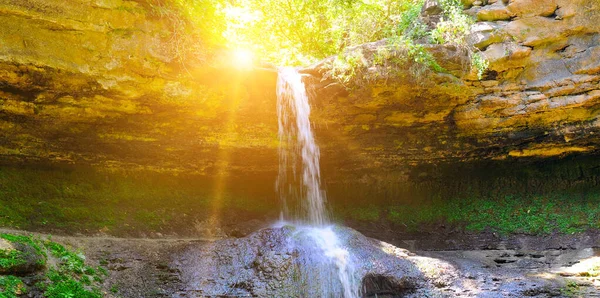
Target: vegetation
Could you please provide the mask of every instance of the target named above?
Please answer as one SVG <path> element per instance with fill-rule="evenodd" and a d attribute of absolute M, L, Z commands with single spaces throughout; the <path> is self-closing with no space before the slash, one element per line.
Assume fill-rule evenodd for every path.
<path fill-rule="evenodd" d="M 404 227 L 409 231 L 416 231 L 442 225 L 460 227 L 467 231 L 482 231 L 487 230 L 504 234 L 520 233 L 531 234 L 549 234 L 555 232 L 570 234 L 585 231 L 589 229 L 600 229 L 600 193 L 594 192 L 578 196 L 571 193 L 526 197 L 508 196 L 496 198 L 456 198 L 416 204 L 397 205 L 385 208 L 373 205 L 362 207 L 356 207 L 339 210 L 338 217 L 345 219 L 374 222 L 384 220 Z"/>
<path fill-rule="evenodd" d="M 226 22 L 223 15 L 219 11 L 226 1 L 218 0 L 150 0 L 146 3 L 149 7 L 148 11 L 150 15 L 167 20 L 171 26 L 170 30 L 171 34 L 170 50 L 176 59 L 184 63 L 197 60 L 201 62 L 205 62 L 211 59 L 213 53 L 224 45 L 225 41 L 224 37 L 222 33 L 225 30 Z"/>
<path fill-rule="evenodd" d="M 2 275 L 0 278 L 0 297 L 7 298 L 16 298 L 20 295 L 26 293 L 25 285 L 22 280 L 18 277 L 11 275 Z"/>
<path fill-rule="evenodd" d="M 361 48 L 353 48 L 339 54 L 329 66 L 331 70 L 328 75 L 345 83 L 354 78 L 369 80 L 398 76 L 401 72 L 408 72 L 418 81 L 429 71 L 445 72 L 433 55 L 428 51 L 427 46 L 436 44 L 449 45 L 457 48 L 461 52 L 470 57 L 471 65 L 464 68 L 472 67 L 477 73 L 480 78 L 489 64 L 477 50 L 465 40 L 474 22 L 472 18 L 463 13 L 462 4 L 460 0 L 443 0 L 439 1 L 442 11 L 440 20 L 436 23 L 428 23 L 420 16 L 424 0 L 403 2 L 397 18 L 399 20 L 384 31 L 388 33 L 384 37 L 387 42 L 378 44 L 366 56 Z M 379 67 L 376 73 L 367 73 L 372 66 Z M 407 71 L 406 65 L 410 66 Z"/>
<path fill-rule="evenodd" d="M 97 298 L 102 297 L 99 287 L 108 271 L 101 267 L 93 267 L 86 265 L 84 256 L 79 252 L 72 251 L 59 244 L 48 239 L 44 240 L 30 236 L 7 234 L 1 234 L 0 237 L 11 242 L 29 246 L 44 256 L 40 268 L 47 267 L 45 271 L 40 271 L 37 277 L 27 278 L 36 284 L 26 284 L 22 278 L 12 275 L 0 276 L 0 297 L 14 298 L 29 291 L 43 293 L 43 297 L 54 298 L 76 297 L 91 298 Z M 0 253 L 0 263 L 7 263 L 14 262 L 14 256 Z M 26 262 L 22 255 L 17 258 L 20 262 Z M 52 262 L 46 262 L 46 256 L 50 258 Z M 22 254 L 26 254 L 19 250 L 12 250 Z"/>
<path fill-rule="evenodd" d="M 580 286 L 574 281 L 569 281 L 564 287 L 560 289 L 561 296 L 562 295 L 566 297 L 579 297 L 581 290 Z"/>
<path fill-rule="evenodd" d="M 193 223 L 195 218 L 208 218 L 215 212 L 245 214 L 265 213 L 276 208 L 276 199 L 252 197 L 253 190 L 240 185 L 233 191 L 216 194 L 213 185 L 214 179 L 199 176 L 179 177 L 167 174 L 145 173 L 115 173 L 99 171 L 89 168 L 54 169 L 5 167 L 0 170 L 0 225 L 31 230 L 73 232 L 102 232 L 119 235 L 127 235 L 151 232 L 183 232 L 194 228 Z M 264 186 L 272 189 L 272 183 Z M 257 188 L 257 184 L 252 184 L 252 188 Z"/>
<path fill-rule="evenodd" d="M 26 260 L 23 252 L 16 250 L 0 250 L 0 269 L 6 269 L 15 267 L 26 263 Z"/>
<path fill-rule="evenodd" d="M 182 235 L 196 233 L 195 220 L 209 218 L 216 212 L 226 218 L 234 215 L 241 220 L 245 216 L 249 219 L 277 212 L 278 208 L 276 198 L 261 195 L 272 191 L 272 184 L 259 185 L 251 182 L 246 186 L 228 187 L 228 192 L 215 194 L 212 180 L 200 177 L 177 177 L 159 174 L 110 173 L 85 169 L 37 169 L 0 167 L 0 225 L 32 230 L 94 233 L 103 232 L 115 235 L 138 235 L 149 232 L 176 233 Z M 600 229 L 600 193 L 585 185 L 576 189 L 568 184 L 569 179 L 577 179 L 580 171 L 572 171 L 566 168 L 556 167 L 525 171 L 539 179 L 555 179 L 543 173 L 555 173 L 566 184 L 552 188 L 526 193 L 503 191 L 504 185 L 478 185 L 477 181 L 469 178 L 468 188 L 450 193 L 445 189 L 438 195 L 429 195 L 425 198 L 409 203 L 378 201 L 379 194 L 369 193 L 359 194 L 348 202 L 337 200 L 345 195 L 331 188 L 333 209 L 339 219 L 369 222 L 388 221 L 412 231 L 429 228 L 441 224 L 453 226 L 470 231 L 488 230 L 507 234 L 514 233 L 547 234 L 556 231 L 562 233 L 574 233 L 592 229 Z M 18 263 L 21 256 L 18 252 L 4 252 L 0 265 Z M 372 196 L 371 205 L 360 204 L 357 197 Z M 514 186 L 511 181 L 507 182 L 518 190 L 527 188 L 528 178 L 518 176 L 526 184 Z M 487 181 L 501 181 L 500 177 L 483 179 Z M 11 240 L 23 242 L 29 238 Z M 35 247 L 36 243 L 31 241 L 30 246 Z M 352 188 L 352 193 L 359 190 Z M 384 185 L 382 189 L 390 188 Z"/>
<path fill-rule="evenodd" d="M 412 73 L 420 74 L 428 69 L 439 71 L 443 70 L 423 44 L 444 44 L 456 46 L 472 57 L 473 65 L 481 75 L 487 64 L 466 41 L 466 37 L 474 21 L 463 12 L 463 5 L 460 0 L 439 0 L 443 10 L 441 20 L 435 25 L 425 23 L 420 14 L 425 0 L 406 0 L 402 1 L 382 0 L 327 0 L 323 1 L 281 0 L 264 1 L 258 0 L 231 1 L 215 0 L 174 0 L 177 5 L 176 10 L 159 2 L 152 6 L 157 15 L 171 19 L 174 26 L 174 44 L 177 50 L 193 48 L 180 31 L 190 22 L 198 40 L 202 40 L 205 47 L 197 49 L 195 56 L 206 56 L 207 49 L 222 48 L 251 50 L 260 60 L 279 65 L 307 65 L 327 57 L 339 55 L 331 66 L 330 75 L 343 81 L 355 76 L 381 58 L 408 61 L 415 64 Z M 363 53 L 354 48 L 363 44 L 387 39 L 373 53 Z M 379 49 L 393 55 L 382 56 Z"/>

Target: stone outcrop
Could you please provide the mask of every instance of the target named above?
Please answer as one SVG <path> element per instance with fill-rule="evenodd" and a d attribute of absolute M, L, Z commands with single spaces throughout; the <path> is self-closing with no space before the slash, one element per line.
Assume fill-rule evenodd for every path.
<path fill-rule="evenodd" d="M 219 240 L 209 244 L 191 246 L 172 256 L 171 266 L 181 272 L 183 287 L 174 297 L 186 297 L 186 293 L 208 296 L 229 295 L 267 297 L 320 297 L 329 294 L 333 296 L 345 296 L 337 272 L 339 264 L 334 262 L 334 255 L 327 255 L 316 242 L 314 235 L 304 234 L 306 227 L 287 226 L 280 228 L 269 228 L 258 231 L 244 238 Z M 344 250 L 336 254 L 348 254 L 348 265 L 354 268 L 346 273 L 355 279 L 365 297 L 381 295 L 400 295 L 404 297 L 421 297 L 427 294 L 438 294 L 442 292 L 439 285 L 446 287 L 457 282 L 459 273 L 450 263 L 416 256 L 409 252 L 386 243 L 369 238 L 349 228 L 334 227 Z M 426 270 L 434 267 L 440 270 Z"/>
<path fill-rule="evenodd" d="M 320 142 L 332 156 L 344 154 L 354 161 L 353 168 L 400 169 L 402 165 L 477 160 L 501 160 L 528 157 L 546 157 L 577 153 L 596 153 L 599 147 L 600 117 L 598 110 L 600 102 L 600 24 L 596 21 L 600 16 L 600 3 L 592 1 L 570 1 L 550 0 L 538 1 L 513 0 L 505 1 L 466 1 L 466 12 L 478 19 L 469 37 L 469 42 L 479 49 L 491 64 L 481 80 L 466 66 L 461 70 L 457 62 L 450 63 L 453 57 L 463 55 L 459 50 L 437 45 L 429 45 L 430 50 L 450 74 L 432 73 L 416 78 L 412 75 L 410 63 L 397 65 L 400 74 L 382 79 L 371 79 L 368 84 L 351 82 L 344 88 L 332 88 L 337 83 L 325 75 L 326 69 L 320 64 L 303 70 L 310 75 L 306 80 L 315 86 L 314 97 L 316 126 L 322 128 Z M 339 143 L 347 144 L 340 148 Z"/>
<path fill-rule="evenodd" d="M 47 258 L 39 248 L 37 249 L 31 245 L 33 244 L 15 241 L 11 241 L 1 238 L 0 239 L 0 256 L 2 256 L 2 263 L 0 263 L 0 275 L 21 275 L 34 273 L 45 268 Z"/>
<path fill-rule="evenodd" d="M 211 177 L 238 174 L 250 185 L 260 181 L 273 197 L 272 186 L 277 168 L 277 127 L 274 70 L 236 71 L 225 51 L 213 57 L 202 57 L 204 44 L 193 38 L 185 20 L 178 19 L 177 7 L 161 6 L 151 0 L 32 0 L 28 1 L 0 0 L 0 129 L 0 153 L 2 162 L 51 162 L 95 165 L 103 168 L 138 169 L 199 174 Z M 482 80 L 469 70 L 469 60 L 464 51 L 450 46 L 424 45 L 448 72 L 444 73 L 423 72 L 406 60 L 379 78 L 382 68 L 367 69 L 369 80 L 343 83 L 324 77 L 323 63 L 303 69 L 310 90 L 313 109 L 311 116 L 322 155 L 323 176 L 330 191 L 339 182 L 384 189 L 380 182 L 396 185 L 405 180 L 422 180 L 438 168 L 422 173 L 421 169 L 430 165 L 478 161 L 519 161 L 535 157 L 559 157 L 571 154 L 594 154 L 598 152 L 600 127 L 600 22 L 600 5 L 597 1 L 529 0 L 491 1 L 464 1 L 466 12 L 478 19 L 468 40 L 491 62 Z M 436 1 L 427 1 L 428 22 L 438 22 Z M 366 54 L 382 42 L 363 46 Z"/>
<path fill-rule="evenodd" d="M 213 57 L 204 57 L 206 45 L 196 38 L 187 21 L 172 3 L 163 1 L 83 0 L 30 1 L 2 0 L 0 4 L 0 113 L 0 152 L 3 161 L 25 162 L 40 161 L 96 165 L 105 168 L 122 168 L 206 174 L 242 167 L 246 170 L 260 169 L 261 161 L 248 161 L 247 155 L 260 157 L 266 149 L 269 158 L 276 159 L 276 122 L 274 102 L 275 72 L 252 72 L 236 70 L 225 52 L 220 51 Z M 217 165 L 219 155 L 232 156 L 230 164 Z M 265 88 L 251 87 L 269 85 Z"/>

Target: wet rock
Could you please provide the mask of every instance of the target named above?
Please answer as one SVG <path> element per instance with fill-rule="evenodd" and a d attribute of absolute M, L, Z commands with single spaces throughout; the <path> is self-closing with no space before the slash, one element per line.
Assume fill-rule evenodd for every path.
<path fill-rule="evenodd" d="M 258 231 L 245 238 L 218 241 L 207 247 L 197 248 L 191 247 L 174 257 L 173 263 L 182 273 L 182 277 L 188 292 L 200 292 L 204 295 L 249 295 L 277 297 L 316 297 L 325 290 L 331 290 L 334 295 L 340 294 L 341 287 L 334 263 L 323 268 L 323 262 L 327 263 L 331 261 L 311 241 L 304 233 L 301 227 L 286 226 L 281 228 L 270 228 Z M 349 228 L 336 227 L 335 231 L 339 236 L 344 248 L 354 260 L 356 278 L 366 284 L 385 284 L 395 293 L 409 292 L 428 287 L 427 281 L 419 270 L 402 250 L 395 249 L 391 245 L 370 239 Z"/>

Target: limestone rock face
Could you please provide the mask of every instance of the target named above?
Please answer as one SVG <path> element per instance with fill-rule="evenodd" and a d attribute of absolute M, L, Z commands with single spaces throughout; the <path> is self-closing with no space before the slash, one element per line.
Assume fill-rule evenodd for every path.
<path fill-rule="evenodd" d="M 275 159 L 276 137 L 276 121 L 274 105 L 275 72 L 253 73 L 235 70 L 227 61 L 227 55 L 210 57 L 217 69 L 202 62 L 205 45 L 195 38 L 175 6 L 171 7 L 159 1 L 51 0 L 0 0 L 0 153 L 9 161 L 52 161 L 91 164 L 107 168 L 118 167 L 182 172 L 211 173 L 235 163 L 234 159 L 239 158 L 247 171 L 261 168 L 261 162 L 246 162 L 248 155 L 261 157 L 262 152 Z M 233 157 L 222 165 L 216 165 L 219 154 Z M 261 84 L 262 79 L 268 87 L 259 89 L 247 87 Z M 234 154 L 240 148 L 242 153 Z"/>
<path fill-rule="evenodd" d="M 332 93 L 318 86 L 327 85 L 327 80 L 318 76 L 309 80 L 315 83 L 316 127 L 322 127 L 320 143 L 325 145 L 324 156 L 344 156 L 353 161 L 354 169 L 376 168 L 380 171 L 398 169 L 403 165 L 489 159 L 498 160 L 531 157 L 561 156 L 572 153 L 589 154 L 597 152 L 600 145 L 597 135 L 600 131 L 600 49 L 600 2 L 579 0 L 573 1 L 550 0 L 544 1 L 513 0 L 509 1 L 484 1 L 482 5 L 466 0 L 467 13 L 479 18 L 469 39 L 491 63 L 481 80 L 465 67 L 451 71 L 449 77 L 435 72 L 416 78 L 412 76 L 410 63 L 399 66 L 400 74 L 384 80 L 373 80 L 368 84 L 350 84 L 348 93 Z M 436 55 L 444 67 L 453 56 L 447 48 L 445 56 Z M 441 48 L 433 46 L 430 51 L 437 54 Z M 319 73 L 312 68 L 307 73 Z M 454 56 L 461 55 L 457 49 Z"/>
<path fill-rule="evenodd" d="M 90 164 L 108 168 L 119 167 L 207 174 L 263 172 L 272 181 L 277 167 L 277 128 L 274 71 L 235 71 L 227 56 L 203 57 L 201 41 L 181 48 L 179 37 L 188 33 L 184 22 L 163 15 L 150 0 L 29 0 L 0 0 L 0 152 L 3 161 L 49 161 Z M 369 81 L 343 83 L 323 77 L 322 64 L 304 69 L 313 107 L 311 116 L 321 148 L 324 171 L 355 172 L 362 169 L 379 172 L 396 171 L 401 177 L 405 166 L 443 162 L 558 156 L 573 153 L 594 153 L 598 151 L 600 126 L 600 2 L 582 0 L 463 1 L 467 13 L 479 19 L 469 39 L 491 63 L 482 80 L 469 70 L 469 59 L 462 50 L 446 46 L 424 45 L 449 73 L 420 72 L 407 62 L 385 78 L 377 77 L 381 69 L 371 69 Z M 424 13 L 439 13 L 435 1 L 429 1 Z M 374 49 L 375 43 L 364 47 L 366 54 Z"/>

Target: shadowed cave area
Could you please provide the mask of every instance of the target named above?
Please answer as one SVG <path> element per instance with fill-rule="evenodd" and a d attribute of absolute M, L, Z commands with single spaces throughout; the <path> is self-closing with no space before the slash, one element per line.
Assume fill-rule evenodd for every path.
<path fill-rule="evenodd" d="M 368 275 L 363 278 L 361 283 L 362 293 L 362 297 L 366 297 L 370 298 L 377 297 L 381 297 L 392 298 L 403 297 L 403 293 L 411 291 L 411 288 L 405 288 L 402 284 L 398 284 L 382 275 Z"/>

